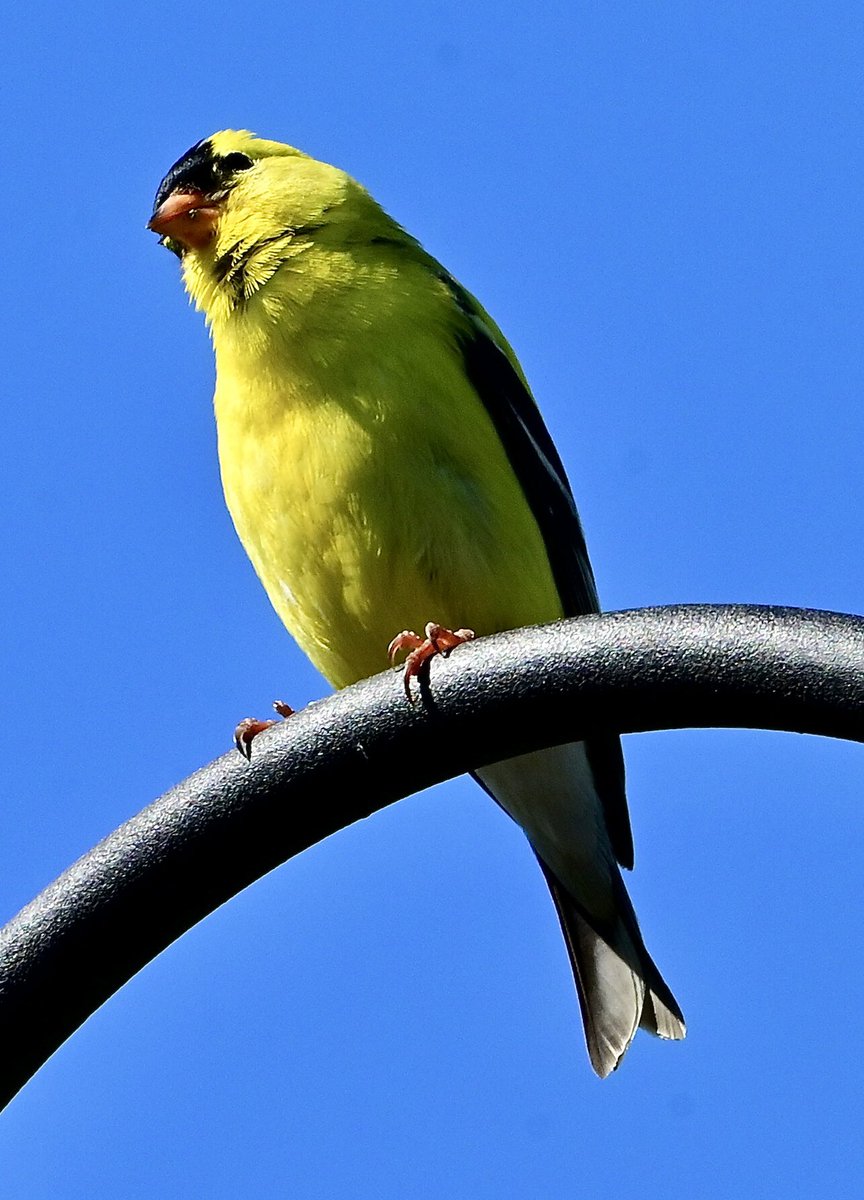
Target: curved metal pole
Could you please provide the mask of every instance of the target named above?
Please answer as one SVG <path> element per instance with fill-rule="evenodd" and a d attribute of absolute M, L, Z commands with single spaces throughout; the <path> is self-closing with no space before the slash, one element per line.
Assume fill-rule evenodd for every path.
<path fill-rule="evenodd" d="M 399 675 L 387 672 L 314 704 L 255 741 L 251 764 L 233 751 L 194 774 L 118 829 L 61 876 L 0 932 L 0 1105 L 4 1105 L 62 1042 L 117 989 L 182 933 L 261 875 L 323 838 L 410 793 L 501 758 L 582 737 L 596 730 L 628 732 L 691 727 L 739 727 L 777 729 L 864 741 L 864 618 L 824 612 L 744 606 L 677 606 L 589 616 L 467 643 L 446 660 L 434 660 L 419 703 L 407 704 Z"/>

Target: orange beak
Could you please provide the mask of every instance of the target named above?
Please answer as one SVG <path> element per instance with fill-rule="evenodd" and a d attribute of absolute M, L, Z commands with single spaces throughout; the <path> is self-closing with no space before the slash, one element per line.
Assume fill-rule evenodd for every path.
<path fill-rule="evenodd" d="M 158 234 L 179 242 L 185 249 L 200 250 L 210 242 L 215 234 L 220 212 L 219 204 L 214 204 L 202 191 L 184 192 L 177 191 L 168 196 L 152 216 L 147 227 Z"/>

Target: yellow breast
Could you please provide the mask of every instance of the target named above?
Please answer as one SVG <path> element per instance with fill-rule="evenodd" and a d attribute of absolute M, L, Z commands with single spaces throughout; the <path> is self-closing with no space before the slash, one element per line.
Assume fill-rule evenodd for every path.
<path fill-rule="evenodd" d="M 403 628 L 421 629 L 431 619 L 451 627 L 468 626 L 480 634 L 560 617 L 562 611 L 540 534 L 485 409 L 468 382 L 455 347 L 432 328 L 410 329 L 410 355 L 398 338 L 375 344 L 374 338 L 315 339 L 250 356 L 251 338 L 239 331 L 236 342 L 217 341 L 216 411 L 223 487 L 235 527 L 278 614 L 305 653 L 336 687 L 384 669 L 389 639 Z"/>

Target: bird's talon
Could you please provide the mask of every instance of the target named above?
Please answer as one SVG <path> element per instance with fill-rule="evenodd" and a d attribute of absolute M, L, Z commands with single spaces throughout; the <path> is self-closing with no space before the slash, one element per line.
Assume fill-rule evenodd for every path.
<path fill-rule="evenodd" d="M 237 750 L 247 761 L 251 759 L 251 748 L 253 739 L 266 729 L 276 724 L 274 720 L 263 721 L 256 718 L 249 717 L 239 722 L 234 731 L 234 744 Z"/>
<path fill-rule="evenodd" d="M 404 630 L 393 639 L 388 647 L 388 655 L 393 666 L 396 654 L 403 649 L 410 650 L 404 663 L 403 684 L 409 702 L 414 703 L 410 685 L 412 678 L 418 677 L 427 662 L 438 653 L 446 658 L 455 647 L 476 637 L 473 630 L 462 628 L 454 631 L 430 621 L 424 628 L 425 639 L 410 630 Z"/>
<path fill-rule="evenodd" d="M 391 666 L 395 666 L 395 659 L 400 650 L 406 649 L 410 651 L 414 651 L 423 644 L 423 639 L 418 636 L 413 630 L 404 630 L 394 637 L 389 644 L 387 649 L 387 653 Z"/>
<path fill-rule="evenodd" d="M 263 731 L 278 724 L 276 720 L 271 719 L 265 720 L 249 717 L 239 722 L 234 731 L 234 744 L 237 750 L 246 760 L 251 762 L 252 742 Z M 274 709 L 282 718 L 286 719 L 294 714 L 294 710 L 288 705 L 281 701 L 276 701 L 272 704 Z"/>

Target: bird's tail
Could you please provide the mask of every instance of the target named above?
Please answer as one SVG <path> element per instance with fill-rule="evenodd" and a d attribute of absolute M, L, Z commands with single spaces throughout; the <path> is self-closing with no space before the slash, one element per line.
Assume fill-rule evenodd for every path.
<path fill-rule="evenodd" d="M 576 902 L 543 861 L 539 860 L 553 897 L 568 950 L 582 1013 L 588 1052 L 594 1070 L 602 1079 L 616 1069 L 639 1027 L 662 1038 L 682 1039 L 686 1031 L 683 1015 L 671 992 L 644 946 L 633 909 L 623 881 L 618 877 L 620 892 L 617 923 L 615 929 L 598 932 Z"/>

